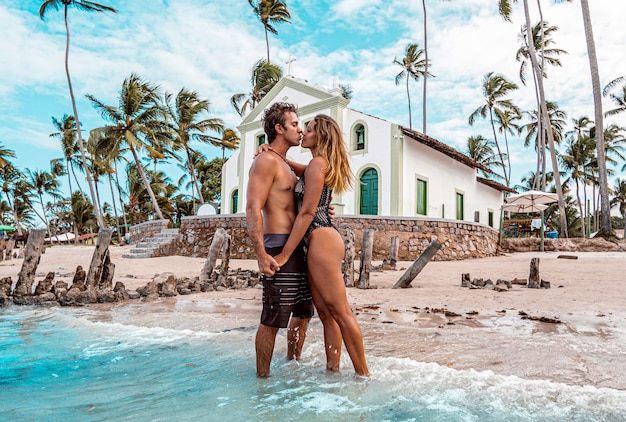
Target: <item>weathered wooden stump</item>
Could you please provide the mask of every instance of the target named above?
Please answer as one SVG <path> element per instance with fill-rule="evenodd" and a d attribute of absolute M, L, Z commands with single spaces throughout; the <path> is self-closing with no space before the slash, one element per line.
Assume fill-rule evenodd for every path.
<path fill-rule="evenodd" d="M 468 287 L 472 284 L 471 283 L 470 273 L 465 273 L 461 274 L 461 286 L 464 287 Z"/>
<path fill-rule="evenodd" d="M 415 277 L 422 271 L 425 266 L 434 256 L 441 247 L 441 243 L 436 240 L 432 240 L 430 243 L 422 253 L 405 272 L 399 280 L 394 284 L 393 289 L 400 288 L 408 288 Z"/>
<path fill-rule="evenodd" d="M 222 227 L 216 229 L 213 238 L 209 251 L 200 275 L 200 280 L 203 281 L 209 280 L 212 274 L 216 261 L 222 250 L 223 245 L 224 245 L 226 241 L 229 246 L 230 244 L 230 237 Z"/>
<path fill-rule="evenodd" d="M 355 287 L 354 272 L 354 259 L 355 255 L 354 240 L 354 233 L 348 228 L 345 233 L 344 239 L 345 253 L 343 263 L 343 275 L 344 283 L 346 287 Z"/>
<path fill-rule="evenodd" d="M 13 294 L 14 298 L 17 297 L 31 296 L 35 273 L 42 253 L 46 230 L 44 229 L 34 229 L 30 231 L 25 248 L 25 254 L 21 270 L 18 275 L 18 280 Z"/>
<path fill-rule="evenodd" d="M 530 272 L 528 280 L 528 288 L 540 288 L 541 284 L 541 281 L 539 273 L 539 268 L 540 258 L 532 258 L 530 264 Z"/>
<path fill-rule="evenodd" d="M 12 259 L 13 251 L 15 244 L 15 240 L 13 239 L 9 239 L 9 240 L 7 243 L 5 254 L 5 260 L 7 260 L 7 261 Z"/>
<path fill-rule="evenodd" d="M 100 229 L 98 233 L 98 238 L 90 266 L 90 267 L 87 273 L 85 284 L 87 290 L 98 289 L 101 281 L 103 272 L 109 252 L 108 250 L 111 240 L 113 231 L 110 229 Z"/>
<path fill-rule="evenodd" d="M 359 278 L 357 287 L 361 289 L 365 289 L 369 288 L 369 279 L 371 267 L 372 253 L 373 248 L 374 232 L 372 229 L 365 229 L 363 232 L 363 238 L 361 254 L 360 261 Z"/>
<path fill-rule="evenodd" d="M 392 236 L 390 242 L 390 249 L 389 256 L 388 260 L 389 260 L 388 264 L 391 269 L 394 270 L 396 269 L 396 265 L 398 256 L 399 246 L 399 236 Z"/>

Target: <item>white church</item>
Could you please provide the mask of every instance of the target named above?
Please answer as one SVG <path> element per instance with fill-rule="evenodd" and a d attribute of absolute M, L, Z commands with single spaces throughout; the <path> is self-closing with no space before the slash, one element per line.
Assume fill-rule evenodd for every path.
<path fill-rule="evenodd" d="M 265 139 L 261 117 L 264 109 L 278 100 L 297 104 L 302 128 L 316 115 L 322 113 L 332 116 L 342 129 L 344 138 L 351 156 L 352 169 L 358 181 L 354 190 L 340 195 L 334 195 L 333 200 L 337 215 L 377 215 L 383 217 L 423 217 L 429 219 L 458 220 L 482 224 L 498 229 L 500 222 L 500 209 L 504 201 L 503 192 L 510 189 L 500 183 L 478 176 L 477 171 L 485 168 L 479 163 L 449 146 L 421 133 L 382 119 L 348 108 L 349 100 L 342 97 L 337 82 L 331 90 L 291 76 L 283 78 L 243 120 L 238 128 L 241 138 L 240 148 L 225 162 L 222 173 L 221 214 L 245 213 L 248 175 L 255 151 Z M 294 146 L 287 155 L 290 160 L 305 163 L 312 159 L 309 150 Z"/>

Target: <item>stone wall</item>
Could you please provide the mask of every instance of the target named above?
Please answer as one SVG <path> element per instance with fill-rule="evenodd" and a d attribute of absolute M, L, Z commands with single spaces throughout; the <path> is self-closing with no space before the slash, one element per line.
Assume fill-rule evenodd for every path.
<path fill-rule="evenodd" d="M 557 239 L 544 239 L 544 251 L 551 252 L 605 252 L 609 251 L 620 252 L 626 252 L 626 241 L 622 240 L 618 242 L 611 242 L 601 238 L 594 238 L 590 239 L 580 238 L 561 238 Z M 540 238 L 506 238 L 502 240 L 501 248 L 504 252 L 535 252 L 540 250 Z"/>
<path fill-rule="evenodd" d="M 128 233 L 129 239 L 129 244 L 136 244 L 141 241 L 147 239 L 151 237 L 155 234 L 160 233 L 162 229 L 168 228 L 170 224 L 170 220 L 154 220 L 146 222 L 135 225 L 130 228 Z"/>
<path fill-rule="evenodd" d="M 431 220 L 423 218 L 364 216 L 355 217 L 347 216 L 338 216 L 333 220 L 343 236 L 347 228 L 354 232 L 356 250 L 360 254 L 363 229 L 375 229 L 374 238 L 373 255 L 375 260 L 381 260 L 389 255 L 390 240 L 392 236 L 399 236 L 398 260 L 412 261 L 417 258 L 433 239 L 437 239 L 443 246 L 432 260 L 438 261 L 457 260 L 497 255 L 498 231 L 492 228 L 479 224 L 450 220 Z M 211 243 L 213 234 L 218 227 L 224 227 L 232 238 L 231 257 L 235 259 L 255 259 L 255 251 L 248 235 L 245 215 L 219 215 L 217 216 L 183 217 L 180 229 L 180 239 L 174 243 L 177 255 L 199 257 L 206 257 Z"/>

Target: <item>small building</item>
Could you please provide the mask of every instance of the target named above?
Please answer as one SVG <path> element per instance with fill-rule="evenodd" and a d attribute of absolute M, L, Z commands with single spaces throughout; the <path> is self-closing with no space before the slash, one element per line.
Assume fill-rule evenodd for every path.
<path fill-rule="evenodd" d="M 222 214 L 245 213 L 246 201 L 245 195 L 249 171 L 255 151 L 266 140 L 261 119 L 263 111 L 275 101 L 284 101 L 296 104 L 303 129 L 319 113 L 332 116 L 342 129 L 351 157 L 352 169 L 358 181 L 354 190 L 340 195 L 334 195 L 333 204 L 338 215 L 373 215 L 393 217 L 423 217 L 429 219 L 459 220 L 481 224 L 497 229 L 500 223 L 500 208 L 503 203 L 503 192 L 510 189 L 500 183 L 478 176 L 477 170 L 488 170 L 481 164 L 451 147 L 422 133 L 348 107 L 350 101 L 342 96 L 336 80 L 332 89 L 326 88 L 289 76 L 282 79 L 244 119 L 238 127 L 241 137 L 240 148 L 225 162 L 222 173 Z M 293 146 L 287 155 L 290 160 L 305 163 L 312 159 L 309 150 Z"/>

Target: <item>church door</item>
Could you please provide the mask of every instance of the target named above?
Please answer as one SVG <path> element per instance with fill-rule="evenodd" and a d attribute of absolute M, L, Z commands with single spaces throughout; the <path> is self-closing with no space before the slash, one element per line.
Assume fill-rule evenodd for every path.
<path fill-rule="evenodd" d="M 360 187 L 360 214 L 373 215 L 378 215 L 378 172 L 374 169 L 368 169 L 362 176 L 360 179 L 361 182 Z"/>

